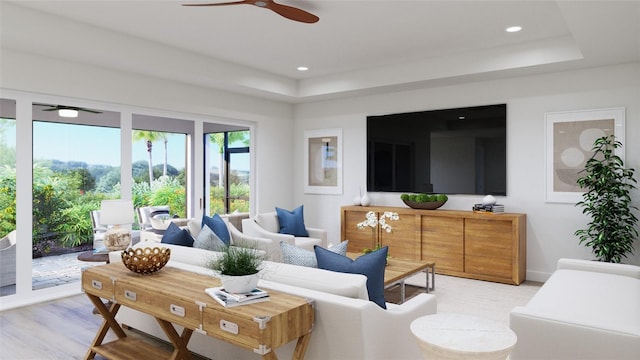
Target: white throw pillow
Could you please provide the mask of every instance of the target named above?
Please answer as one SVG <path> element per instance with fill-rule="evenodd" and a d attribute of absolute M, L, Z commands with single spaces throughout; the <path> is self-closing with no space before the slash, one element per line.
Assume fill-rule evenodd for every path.
<path fill-rule="evenodd" d="M 223 251 L 225 247 L 224 242 L 206 225 L 204 225 L 199 232 L 194 241 L 193 246 L 195 248 L 199 248 L 212 251 Z"/>
<path fill-rule="evenodd" d="M 282 262 L 284 263 L 301 266 L 317 268 L 318 267 L 315 253 L 311 251 L 291 245 L 285 242 L 280 243 L 282 254 Z M 344 256 L 346 256 L 348 241 L 348 239 L 336 245 L 328 248 L 328 250 Z"/>

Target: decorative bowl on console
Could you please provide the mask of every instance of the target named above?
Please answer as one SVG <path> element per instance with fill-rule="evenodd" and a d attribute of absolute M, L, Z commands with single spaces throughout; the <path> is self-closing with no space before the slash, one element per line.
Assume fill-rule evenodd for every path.
<path fill-rule="evenodd" d="M 433 210 L 437 209 L 446 203 L 448 199 L 447 195 L 443 194 L 402 194 L 401 199 L 407 206 L 413 209 Z"/>
<path fill-rule="evenodd" d="M 125 266 L 131 271 L 142 274 L 150 274 L 156 272 L 164 267 L 170 258 L 171 251 L 169 248 L 161 247 L 147 247 L 143 248 L 130 248 L 122 252 L 122 260 Z"/>

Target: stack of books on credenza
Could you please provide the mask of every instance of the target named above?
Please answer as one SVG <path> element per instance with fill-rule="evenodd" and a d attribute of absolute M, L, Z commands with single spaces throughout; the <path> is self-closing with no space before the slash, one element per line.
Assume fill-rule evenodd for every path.
<path fill-rule="evenodd" d="M 205 288 L 205 292 L 220 304 L 226 307 L 232 307 L 266 301 L 270 299 L 268 294 L 266 291 L 259 289 L 255 289 L 247 293 L 233 293 L 225 291 L 223 287 Z"/>
<path fill-rule="evenodd" d="M 486 205 L 480 204 L 476 204 L 472 207 L 474 212 L 484 213 L 488 213 L 497 214 L 504 213 L 504 205 L 500 204 L 494 204 Z"/>

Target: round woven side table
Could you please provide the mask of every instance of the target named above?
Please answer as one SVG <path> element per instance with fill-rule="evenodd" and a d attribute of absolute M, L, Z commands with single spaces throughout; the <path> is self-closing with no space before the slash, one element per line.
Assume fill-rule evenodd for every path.
<path fill-rule="evenodd" d="M 474 316 L 467 315 L 442 313 L 421 317 L 413 321 L 410 326 L 412 332 L 417 339 L 425 359 L 455 360 L 462 359 L 487 360 L 502 360 L 507 359 L 517 341 L 517 336 L 512 330 L 502 323 Z"/>

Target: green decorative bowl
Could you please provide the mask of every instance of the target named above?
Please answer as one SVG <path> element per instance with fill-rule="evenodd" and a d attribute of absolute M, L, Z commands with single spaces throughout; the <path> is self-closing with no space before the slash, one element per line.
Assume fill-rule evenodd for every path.
<path fill-rule="evenodd" d="M 437 209 L 446 203 L 446 200 L 442 201 L 426 202 L 416 202 L 408 200 L 403 200 L 404 203 L 409 207 L 413 209 L 433 210 Z"/>

